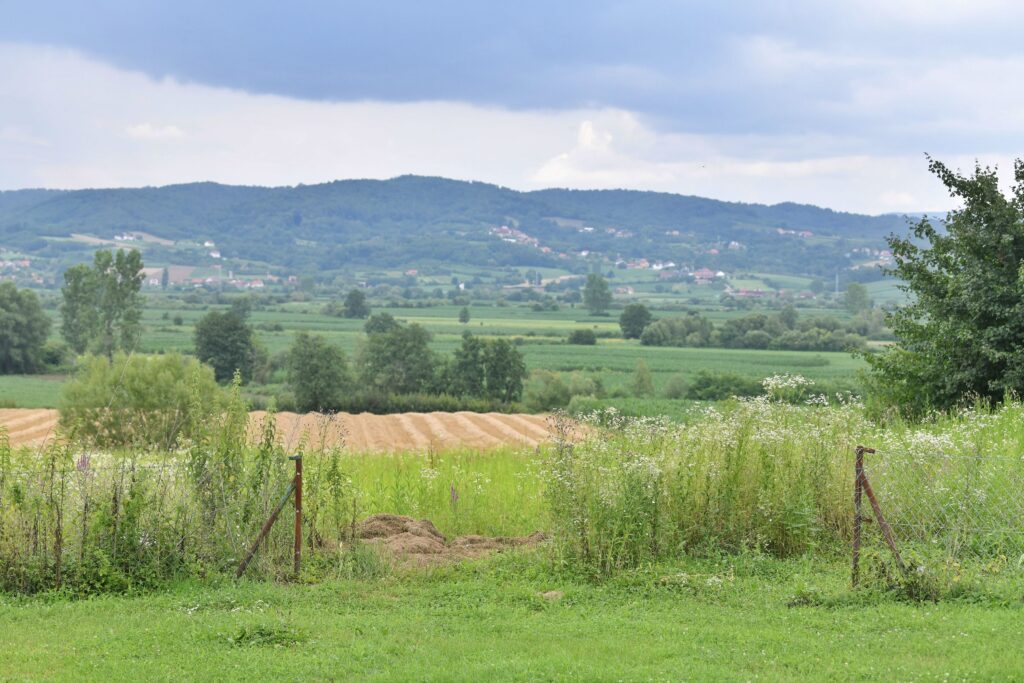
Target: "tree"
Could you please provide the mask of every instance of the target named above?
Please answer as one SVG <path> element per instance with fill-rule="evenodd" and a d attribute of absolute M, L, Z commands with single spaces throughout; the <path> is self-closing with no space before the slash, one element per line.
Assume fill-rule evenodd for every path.
<path fill-rule="evenodd" d="M 74 266 L 65 272 L 61 306 L 62 334 L 71 347 L 80 354 L 90 347 L 111 359 L 115 350 L 133 350 L 141 334 L 142 298 L 140 294 L 143 264 L 138 250 L 112 252 L 101 250 L 95 253 L 92 267 L 82 265 Z"/>
<path fill-rule="evenodd" d="M 654 394 L 654 389 L 652 375 L 647 365 L 643 359 L 637 361 L 633 375 L 631 379 L 630 386 L 631 393 L 635 396 L 640 397 L 650 396 Z"/>
<path fill-rule="evenodd" d="M 386 332 L 374 332 L 369 335 L 360 355 L 362 382 L 367 386 L 389 394 L 407 394 L 425 392 L 434 380 L 435 358 L 429 347 L 431 333 L 417 323 L 407 325 L 398 325 Z"/>
<path fill-rule="evenodd" d="M 790 330 L 795 329 L 800 315 L 792 304 L 787 304 L 780 312 L 778 316 L 779 321 L 785 328 Z"/>
<path fill-rule="evenodd" d="M 853 282 L 847 286 L 844 299 L 844 306 L 851 314 L 857 314 L 865 311 L 871 308 L 871 301 L 866 287 L 860 283 Z"/>
<path fill-rule="evenodd" d="M 72 350 L 78 353 L 84 353 L 93 339 L 99 324 L 98 311 L 96 306 L 97 296 L 97 279 L 91 268 L 83 263 L 66 269 L 62 288 L 62 302 L 60 306 L 61 320 L 61 334 Z"/>
<path fill-rule="evenodd" d="M 218 382 L 230 381 L 237 369 L 244 383 L 252 378 L 255 363 L 256 351 L 252 329 L 237 310 L 227 311 L 212 311 L 203 316 L 196 324 L 194 339 L 196 356 L 199 360 L 212 366 Z"/>
<path fill-rule="evenodd" d="M 629 339 L 639 339 L 647 326 L 653 322 L 653 317 L 650 311 L 645 305 L 637 303 L 627 304 L 620 316 L 619 323 L 624 338 Z"/>
<path fill-rule="evenodd" d="M 347 392 L 351 389 L 351 378 L 345 353 L 338 347 L 328 343 L 323 336 L 299 331 L 289 352 L 287 361 L 288 383 L 295 396 L 296 406 L 299 411 L 304 412 L 316 411 L 321 412 L 338 408 Z"/>
<path fill-rule="evenodd" d="M 944 164 L 930 159 L 929 168 L 963 205 L 949 213 L 942 228 L 937 228 L 927 217 L 914 224 L 908 237 L 889 237 L 896 265 L 887 272 L 903 280 L 902 288 L 912 295 L 910 303 L 886 316 L 898 342 L 883 353 L 865 355 L 871 367 L 871 388 L 876 395 L 910 413 L 949 408 L 970 394 L 998 402 L 1007 392 L 1024 393 L 1024 252 L 1024 160 L 1017 160 L 1014 167 L 1016 184 L 1009 198 L 1000 191 L 996 170 L 977 165 L 971 178 L 950 170 Z"/>
<path fill-rule="evenodd" d="M 384 333 L 388 332 L 399 327 L 400 323 L 389 313 L 379 313 L 371 315 L 364 325 L 364 330 L 367 334 Z"/>
<path fill-rule="evenodd" d="M 169 285 L 169 271 L 167 267 L 164 267 L 162 271 L 161 278 L 161 289 L 166 290 Z"/>
<path fill-rule="evenodd" d="M 470 313 L 469 308 L 464 306 L 460 311 L 458 317 L 459 323 L 463 324 L 467 324 L 470 320 Z"/>
<path fill-rule="evenodd" d="M 609 286 L 604 277 L 597 273 L 592 273 L 587 276 L 587 280 L 583 292 L 583 303 L 590 310 L 593 315 L 601 315 L 606 313 L 612 302 L 612 294 Z"/>
<path fill-rule="evenodd" d="M 481 397 L 485 395 L 485 383 L 486 379 L 484 363 L 484 358 L 486 343 L 482 340 L 474 336 L 467 331 L 463 334 L 461 346 L 455 350 L 451 371 L 451 390 L 454 395 Z"/>
<path fill-rule="evenodd" d="M 358 289 L 351 289 L 347 295 L 344 303 L 343 314 L 345 318 L 361 319 L 366 318 L 370 315 L 371 310 L 367 303 L 366 296 L 364 292 Z"/>
<path fill-rule="evenodd" d="M 524 359 L 522 355 L 508 339 L 497 339 L 490 342 L 485 349 L 483 360 L 485 371 L 486 392 L 488 397 L 505 403 L 509 403 L 519 400 L 523 391 L 523 382 L 527 375 L 527 371 Z"/>
<path fill-rule="evenodd" d="M 0 286 L 0 374 L 39 372 L 43 365 L 43 352 L 50 326 L 50 321 L 43 310 L 35 293 L 27 289 L 19 290 L 12 282 L 2 282 Z"/>

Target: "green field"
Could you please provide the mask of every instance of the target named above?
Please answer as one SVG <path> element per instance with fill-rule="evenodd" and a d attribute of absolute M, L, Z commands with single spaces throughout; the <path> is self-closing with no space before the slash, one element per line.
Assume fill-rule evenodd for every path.
<path fill-rule="evenodd" d="M 875 594 L 848 596 L 845 565 L 729 557 L 658 566 L 599 584 L 551 571 L 531 557 L 515 555 L 458 567 L 369 579 L 336 580 L 316 585 L 250 583 L 210 585 L 185 584 L 160 593 L 131 597 L 103 597 L 80 601 L 0 598 L 0 680 L 373 680 L 377 681 L 584 680 L 819 680 L 1016 680 L 1024 666 L 1020 607 L 965 603 L 909 604 Z M 548 600 L 539 595 L 552 590 L 564 593 L 560 599 Z"/>
<path fill-rule="evenodd" d="M 0 407 L 33 408 L 56 407 L 65 376 L 56 375 L 50 376 L 0 375 Z"/>

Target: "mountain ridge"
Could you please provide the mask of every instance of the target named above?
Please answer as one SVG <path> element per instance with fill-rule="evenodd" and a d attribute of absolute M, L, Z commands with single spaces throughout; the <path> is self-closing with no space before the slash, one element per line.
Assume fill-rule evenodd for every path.
<path fill-rule="evenodd" d="M 549 266 L 583 254 L 615 258 L 662 258 L 676 262 L 701 262 L 713 267 L 756 267 L 818 275 L 849 265 L 848 247 L 880 243 L 885 235 L 905 226 L 905 219 L 890 215 L 870 216 L 791 202 L 768 204 L 734 202 L 672 193 L 622 189 L 584 190 L 556 188 L 522 191 L 479 181 L 466 181 L 428 176 L 405 175 L 385 180 L 349 179 L 317 184 L 273 187 L 227 185 L 208 181 L 161 186 L 72 190 L 31 189 L 0 192 L 0 246 L 42 256 L 56 256 L 72 249 L 58 240 L 79 232 L 106 239 L 123 232 L 142 231 L 170 240 L 195 242 L 212 239 L 233 257 L 287 268 L 331 270 L 352 266 L 397 267 L 458 260 L 481 265 Z M 532 241 L 520 242 L 496 235 L 495 228 L 510 224 Z M 743 253 L 725 253 L 727 244 L 741 244 Z M 789 239 L 791 233 L 807 237 Z"/>

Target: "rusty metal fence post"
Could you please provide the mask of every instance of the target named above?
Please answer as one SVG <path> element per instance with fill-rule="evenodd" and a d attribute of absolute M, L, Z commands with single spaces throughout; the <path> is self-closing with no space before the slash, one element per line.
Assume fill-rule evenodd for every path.
<path fill-rule="evenodd" d="M 852 565 L 851 584 L 854 589 L 859 585 L 859 570 L 860 550 L 862 539 L 862 485 L 865 447 L 857 445 L 856 449 L 854 495 L 854 508 L 855 512 L 853 532 Z"/>
<path fill-rule="evenodd" d="M 298 577 L 301 565 L 302 520 L 302 455 L 288 457 L 295 462 L 295 474 L 277 505 L 265 522 L 251 547 L 237 569 L 235 577 L 240 578 L 243 574 L 255 555 L 261 542 L 266 538 L 288 500 L 294 492 L 295 497 L 294 558 L 293 570 Z"/>
<path fill-rule="evenodd" d="M 862 493 L 867 496 L 882 536 L 893 555 L 899 569 L 903 574 L 907 574 L 907 567 L 897 546 L 893 532 L 883 513 L 877 498 L 872 488 L 864 466 L 864 454 L 875 454 L 875 449 L 861 446 L 856 446 L 854 505 L 855 509 L 852 574 L 852 585 L 855 589 L 859 582 L 859 568 L 860 550 L 862 538 Z"/>
<path fill-rule="evenodd" d="M 294 500 L 295 510 L 294 533 L 294 574 L 298 578 L 301 568 L 302 525 L 302 456 L 298 455 L 289 457 L 295 462 L 295 473 L 293 482 L 295 490 L 295 496 Z"/>

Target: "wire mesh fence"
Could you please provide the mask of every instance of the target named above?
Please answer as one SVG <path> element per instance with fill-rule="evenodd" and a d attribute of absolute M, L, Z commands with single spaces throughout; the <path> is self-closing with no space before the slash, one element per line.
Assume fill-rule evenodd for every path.
<path fill-rule="evenodd" d="M 865 547 L 885 547 L 885 526 L 890 528 L 895 550 L 886 550 L 906 561 L 905 571 L 924 572 L 929 564 L 953 567 L 969 564 L 986 567 L 990 571 L 1024 572 L 1024 455 L 1008 455 L 978 452 L 972 453 L 924 452 L 906 453 L 881 451 L 874 453 L 869 450 L 864 456 L 864 479 L 882 514 L 879 519 L 865 503 L 861 514 Z"/>

